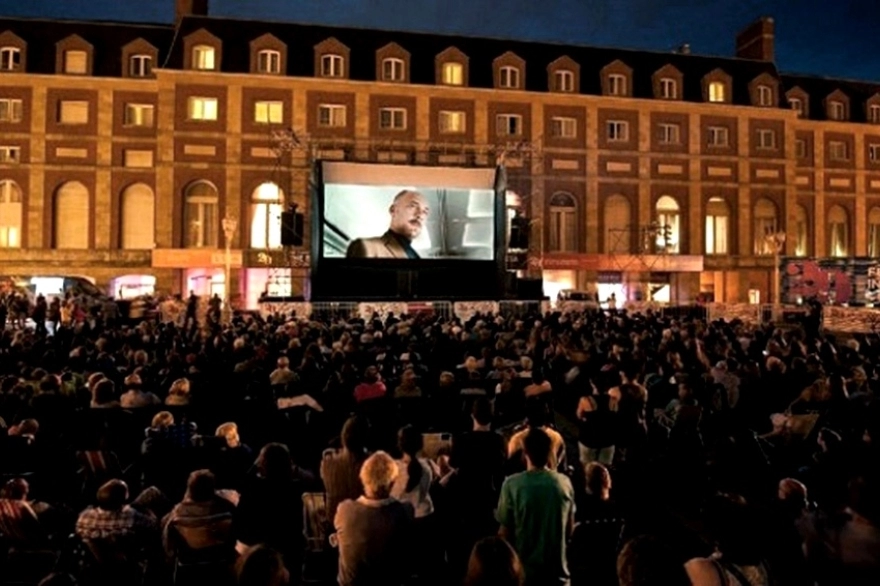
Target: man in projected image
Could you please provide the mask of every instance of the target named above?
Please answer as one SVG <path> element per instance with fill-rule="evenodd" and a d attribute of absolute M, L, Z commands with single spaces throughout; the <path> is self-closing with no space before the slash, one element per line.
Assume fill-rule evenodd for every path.
<path fill-rule="evenodd" d="M 356 239 L 350 243 L 346 254 L 346 258 L 376 258 L 419 259 L 420 255 L 412 248 L 412 243 L 421 233 L 426 223 L 430 211 L 426 199 L 421 193 L 410 190 L 403 190 L 396 195 L 389 210 L 391 216 L 389 229 L 381 236 L 377 237 Z"/>

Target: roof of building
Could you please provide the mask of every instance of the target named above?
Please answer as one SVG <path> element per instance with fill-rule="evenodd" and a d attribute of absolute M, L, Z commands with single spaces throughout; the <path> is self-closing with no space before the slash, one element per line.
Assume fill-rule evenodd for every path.
<path fill-rule="evenodd" d="M 809 111 L 806 117 L 816 120 L 827 119 L 825 99 L 838 89 L 850 99 L 849 120 L 853 122 L 867 122 L 867 110 L 863 105 L 871 98 L 880 93 L 880 83 L 873 83 L 861 81 L 796 74 L 789 74 L 783 73 L 781 77 L 786 92 L 797 87 L 804 91 L 809 97 Z"/>

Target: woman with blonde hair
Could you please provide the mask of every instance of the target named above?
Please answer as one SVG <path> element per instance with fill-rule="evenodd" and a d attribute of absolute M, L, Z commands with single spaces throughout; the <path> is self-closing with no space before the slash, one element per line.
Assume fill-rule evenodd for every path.
<path fill-rule="evenodd" d="M 174 381 L 169 389 L 169 393 L 166 399 L 165 404 L 169 406 L 189 406 L 190 382 L 187 378 L 182 378 Z"/>
<path fill-rule="evenodd" d="M 217 478 L 217 486 L 223 489 L 230 489 L 238 491 L 242 488 L 254 459 L 253 452 L 250 447 L 242 443 L 237 424 L 233 422 L 227 422 L 220 425 L 215 432 L 215 437 L 225 439 L 225 446 L 220 446 L 216 464 L 214 472 Z"/>

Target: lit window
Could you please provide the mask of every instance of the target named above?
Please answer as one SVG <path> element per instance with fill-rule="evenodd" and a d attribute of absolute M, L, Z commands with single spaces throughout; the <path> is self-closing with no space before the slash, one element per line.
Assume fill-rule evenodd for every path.
<path fill-rule="evenodd" d="M 153 105 L 147 104 L 125 104 L 124 122 L 124 126 L 152 127 L 154 123 L 154 113 L 155 109 Z"/>
<path fill-rule="evenodd" d="M 0 163 L 7 164 L 16 164 L 20 162 L 21 158 L 21 149 L 17 146 L 0 146 Z"/>
<path fill-rule="evenodd" d="M 17 248 L 21 246 L 21 238 L 23 217 L 22 198 L 22 191 L 16 183 L 8 180 L 0 181 L 0 248 Z"/>
<path fill-rule="evenodd" d="M 507 89 L 518 89 L 520 86 L 520 72 L 518 68 L 510 66 L 502 66 L 499 71 L 499 87 Z"/>
<path fill-rule="evenodd" d="M 726 88 L 724 82 L 714 81 L 709 83 L 708 88 L 708 94 L 709 102 L 718 103 L 723 103 L 726 99 Z"/>
<path fill-rule="evenodd" d="M 496 117 L 496 135 L 501 136 L 517 136 L 522 134 L 522 117 L 517 114 L 498 114 Z"/>
<path fill-rule="evenodd" d="M 277 101 L 255 101 L 254 122 L 264 124 L 281 124 L 283 121 L 283 102 Z"/>
<path fill-rule="evenodd" d="M 140 78 L 152 76 L 152 57 L 148 55 L 134 55 L 130 57 L 129 68 L 130 77 L 138 77 Z"/>
<path fill-rule="evenodd" d="M 617 142 L 625 142 L 629 140 L 629 127 L 627 121 L 608 121 L 606 126 L 607 128 L 607 137 L 608 141 Z"/>
<path fill-rule="evenodd" d="M 258 54 L 257 64 L 259 73 L 270 74 L 279 74 L 281 71 L 281 53 L 276 50 L 261 50 Z"/>
<path fill-rule="evenodd" d="M 778 229 L 777 210 L 776 205 L 768 199 L 764 198 L 760 198 L 755 203 L 753 216 L 754 228 L 754 255 L 770 255 L 774 254 L 774 246 L 769 237 L 776 233 Z"/>
<path fill-rule="evenodd" d="M 17 123 L 22 121 L 23 111 L 23 101 L 20 99 L 16 99 L 0 98 L 0 122 Z"/>
<path fill-rule="evenodd" d="M 405 63 L 402 59 L 396 58 L 387 58 L 382 61 L 382 79 L 385 81 L 391 81 L 395 82 L 404 80 Z"/>
<path fill-rule="evenodd" d="M 553 117 L 551 120 L 551 132 L 553 137 L 564 139 L 573 139 L 577 137 L 577 121 L 575 118 L 567 117 Z"/>
<path fill-rule="evenodd" d="M 200 181 L 191 185 L 186 189 L 184 197 L 185 204 L 184 215 L 185 248 L 216 248 L 219 240 L 219 196 L 215 187 L 207 182 Z"/>
<path fill-rule="evenodd" d="M 407 123 L 407 112 L 405 108 L 381 108 L 379 112 L 379 125 L 381 129 L 388 130 L 402 130 L 406 129 Z"/>
<path fill-rule="evenodd" d="M 880 105 L 874 104 L 868 107 L 868 122 L 875 124 L 880 124 Z"/>
<path fill-rule="evenodd" d="M 61 100 L 58 106 L 58 122 L 64 124 L 87 124 L 89 120 L 89 103 L 86 101 L 72 100 Z"/>
<path fill-rule="evenodd" d="M 555 85 L 555 90 L 558 92 L 574 92 L 574 73 L 569 70 L 558 70 L 554 73 Z"/>
<path fill-rule="evenodd" d="M 194 69 L 201 70 L 214 70 L 216 66 L 215 59 L 215 50 L 213 47 L 206 45 L 198 45 L 192 48 L 192 65 Z"/>
<path fill-rule="evenodd" d="M 82 75 L 87 73 L 88 67 L 88 52 L 81 50 L 68 50 L 64 52 L 64 60 L 63 69 L 64 73 L 69 74 Z"/>
<path fill-rule="evenodd" d="M 828 145 L 829 155 L 829 159 L 836 161 L 845 161 L 849 159 L 848 146 L 846 142 L 840 141 L 829 141 Z"/>
<path fill-rule="evenodd" d="M 849 227 L 847 211 L 839 205 L 833 205 L 827 212 L 829 247 L 829 256 L 841 258 L 848 256 L 849 246 Z"/>
<path fill-rule="evenodd" d="M 776 149 L 776 134 L 774 130 L 770 129 L 758 129 L 757 134 L 757 149 Z"/>
<path fill-rule="evenodd" d="M 610 74 L 608 77 L 608 93 L 612 96 L 627 96 L 627 81 L 626 76 L 619 74 Z"/>
<path fill-rule="evenodd" d="M 255 189 L 252 195 L 252 211 L 250 237 L 250 248 L 255 249 L 276 249 L 282 247 L 281 236 L 281 216 L 283 209 L 283 193 L 276 184 L 270 182 L 262 184 Z"/>
<path fill-rule="evenodd" d="M 466 113 L 462 111 L 440 111 L 438 124 L 440 133 L 449 134 L 462 133 L 466 131 Z"/>
<path fill-rule="evenodd" d="M 0 50 L 0 71 L 19 71 L 21 64 L 21 50 L 16 47 L 2 47 Z"/>
<path fill-rule="evenodd" d="M 845 109 L 845 104 L 840 101 L 830 101 L 828 107 L 828 113 L 830 120 L 841 121 L 845 120 L 846 116 Z"/>
<path fill-rule="evenodd" d="M 658 125 L 659 141 L 662 144 L 680 144 L 680 127 L 678 124 L 668 123 L 662 123 Z"/>
<path fill-rule="evenodd" d="M 797 112 L 799 117 L 803 117 L 805 113 L 804 108 L 804 102 L 799 98 L 792 97 L 788 100 L 790 108 L 796 112 Z"/>
<path fill-rule="evenodd" d="M 457 62 L 447 62 L 442 64 L 442 83 L 445 85 L 450 85 L 459 86 L 464 84 L 464 68 L 462 64 Z"/>
<path fill-rule="evenodd" d="M 723 198 L 713 197 L 707 201 L 705 229 L 705 240 L 706 254 L 710 254 L 719 255 L 728 253 L 728 240 L 730 217 L 730 211 L 727 203 Z"/>
<path fill-rule="evenodd" d="M 656 222 L 658 228 L 655 243 L 657 250 L 675 254 L 679 253 L 680 241 L 680 210 L 678 202 L 671 196 L 664 195 L 659 198 L 655 206 Z"/>
<path fill-rule="evenodd" d="M 757 87 L 757 97 L 758 105 L 764 107 L 768 107 L 773 105 L 773 91 L 771 87 L 765 85 L 761 85 Z"/>
<path fill-rule="evenodd" d="M 803 205 L 795 204 L 795 255 L 800 257 L 807 256 L 808 252 L 809 238 L 809 225 L 807 212 Z"/>
<path fill-rule="evenodd" d="M 708 146 L 713 147 L 725 147 L 729 146 L 729 131 L 727 127 L 710 126 L 708 129 Z"/>
<path fill-rule="evenodd" d="M 337 128 L 346 126 L 346 109 L 345 105 L 323 104 L 318 106 L 318 125 L 324 127 L 333 127 Z"/>
<path fill-rule="evenodd" d="M 662 78 L 660 81 L 660 97 L 664 99 L 678 99 L 677 80 L 670 78 Z"/>
<path fill-rule="evenodd" d="M 334 77 L 339 78 L 344 77 L 344 61 L 342 56 L 335 54 L 326 54 L 321 56 L 321 77 Z"/>
<path fill-rule="evenodd" d="M 188 117 L 190 120 L 205 121 L 216 121 L 218 118 L 218 99 L 209 97 L 190 97 L 188 101 Z"/>

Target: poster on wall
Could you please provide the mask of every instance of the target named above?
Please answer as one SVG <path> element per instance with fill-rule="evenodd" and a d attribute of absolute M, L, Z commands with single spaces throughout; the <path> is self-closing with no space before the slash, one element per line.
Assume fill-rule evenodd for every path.
<path fill-rule="evenodd" d="M 784 258 L 781 260 L 782 298 L 784 303 L 798 304 L 814 298 L 825 304 L 836 305 L 860 305 L 880 303 L 880 262 L 873 258 Z"/>

